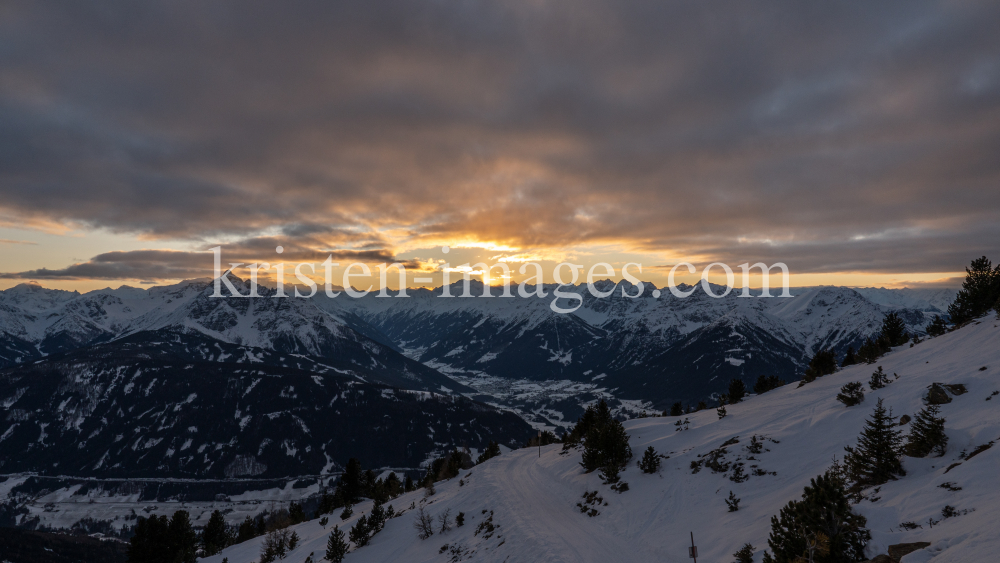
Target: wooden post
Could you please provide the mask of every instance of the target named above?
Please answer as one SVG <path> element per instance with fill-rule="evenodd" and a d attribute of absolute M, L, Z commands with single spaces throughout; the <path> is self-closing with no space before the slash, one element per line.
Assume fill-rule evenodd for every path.
<path fill-rule="evenodd" d="M 538 456 L 540 459 L 540 452 L 541 438 L 542 432 L 540 429 L 538 432 Z"/>
<path fill-rule="evenodd" d="M 691 533 L 691 546 L 689 549 L 689 557 L 694 559 L 694 563 L 697 563 L 697 554 L 698 556 L 697 548 L 695 545 L 693 537 L 693 530 Z"/>

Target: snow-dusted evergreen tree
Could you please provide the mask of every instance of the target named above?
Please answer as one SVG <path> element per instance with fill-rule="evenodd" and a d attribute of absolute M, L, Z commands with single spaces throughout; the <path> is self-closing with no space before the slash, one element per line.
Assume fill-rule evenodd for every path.
<path fill-rule="evenodd" d="M 659 469 L 660 463 L 660 459 L 652 446 L 649 446 L 645 452 L 639 463 L 639 466 L 643 473 L 651 474 L 656 473 Z"/>
<path fill-rule="evenodd" d="M 755 547 L 749 543 L 745 543 L 740 549 L 732 555 L 735 558 L 734 563 L 753 563 L 753 556 Z"/>
<path fill-rule="evenodd" d="M 891 415 L 883 405 L 883 400 L 879 399 L 871 417 L 867 420 L 856 447 L 845 447 L 846 453 L 844 461 L 847 476 L 856 492 L 867 487 L 880 485 L 905 474 L 900 458 L 903 443 L 900 431 L 896 430 Z"/>
<path fill-rule="evenodd" d="M 348 552 L 349 546 L 345 538 L 345 533 L 338 528 L 340 527 L 335 527 L 328 539 L 325 558 L 332 563 L 341 563 Z"/>
<path fill-rule="evenodd" d="M 369 543 L 371 536 L 371 531 L 369 523 L 369 520 L 366 515 L 362 515 L 351 529 L 349 532 L 349 540 L 357 547 L 363 547 Z"/>
<path fill-rule="evenodd" d="M 822 475 L 811 480 L 810 486 L 805 487 L 801 500 L 789 502 L 771 521 L 771 532 L 768 543 L 772 553 L 765 553 L 764 563 L 797 563 L 810 560 L 816 563 L 835 563 L 858 562 L 866 560 L 863 549 L 871 537 L 866 527 L 866 518 L 853 512 L 847 494 L 836 479 L 828 475 Z"/>
<path fill-rule="evenodd" d="M 864 394 L 862 382 L 850 382 L 841 387 L 840 393 L 836 396 L 837 400 L 849 407 L 860 404 L 864 399 Z"/>
<path fill-rule="evenodd" d="M 939 416 L 940 406 L 936 404 L 927 404 L 917 415 L 912 423 L 911 430 L 906 447 L 906 454 L 913 457 L 924 457 L 935 452 L 939 457 L 944 455 L 947 447 L 948 438 L 944 431 L 945 418 Z"/>
<path fill-rule="evenodd" d="M 739 510 L 739 504 L 742 500 L 740 498 L 736 497 L 733 491 L 730 491 L 729 495 L 725 502 L 726 502 L 729 512 L 735 512 Z"/>
<path fill-rule="evenodd" d="M 889 377 L 883 370 L 882 366 L 878 366 L 877 370 L 873 372 L 869 384 L 870 388 L 874 391 L 883 388 L 890 383 Z"/>

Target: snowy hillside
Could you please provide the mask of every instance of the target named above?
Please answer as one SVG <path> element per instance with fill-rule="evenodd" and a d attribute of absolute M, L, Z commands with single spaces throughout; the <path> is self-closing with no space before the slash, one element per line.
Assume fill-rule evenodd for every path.
<path fill-rule="evenodd" d="M 810 479 L 822 473 L 858 436 L 878 397 L 898 416 L 917 413 L 931 383 L 962 384 L 967 390 L 942 407 L 949 443 L 944 457 L 903 458 L 907 476 L 874 490 L 853 509 L 866 517 L 872 534 L 868 556 L 885 553 L 888 545 L 925 540 L 931 546 L 902 558 L 904 563 L 962 563 L 995 561 L 1000 545 L 995 523 L 1000 520 L 1000 488 L 997 481 L 1000 448 L 982 449 L 1000 439 L 1000 342 L 998 323 L 992 318 L 909 348 L 896 349 L 877 363 L 899 378 L 874 393 L 867 388 L 864 403 L 848 408 L 834 398 L 842 385 L 852 381 L 867 382 L 876 365 L 853 366 L 799 388 L 789 385 L 728 407 L 728 416 L 720 420 L 714 408 L 678 418 L 640 418 L 625 423 L 635 457 L 622 476 L 631 489 L 621 495 L 612 491 L 594 474 L 583 474 L 579 449 L 563 454 L 559 446 L 511 451 L 462 473 L 461 477 L 437 484 L 437 493 L 427 498 L 418 490 L 390 502 L 402 515 L 390 520 L 370 545 L 347 554 L 348 563 L 476 561 L 507 562 L 640 562 L 685 561 L 692 531 L 703 562 L 727 562 L 746 541 L 756 546 L 754 560 L 760 562 L 770 528 L 769 519 L 788 501 L 798 499 Z M 334 513 L 326 531 L 314 520 L 293 527 L 303 541 L 285 560 L 301 562 L 312 552 L 314 562 L 323 558 L 328 532 L 334 523 L 346 530 L 372 505 L 363 502 L 345 523 Z M 452 518 L 464 511 L 465 525 L 420 541 L 413 527 L 416 509 L 422 506 L 435 518 L 449 510 Z M 206 562 L 248 563 L 259 559 L 260 538 L 231 547 Z M 665 457 L 658 475 L 641 474 L 635 463 L 649 445 Z M 731 490 L 741 501 L 738 512 L 730 512 L 724 502 Z M 763 441 L 763 452 L 753 455 L 746 449 L 754 436 Z M 750 477 L 744 482 L 732 481 L 738 463 Z M 715 473 L 705 463 L 710 452 L 724 472 Z M 959 515 L 944 519 L 942 509 L 952 506 Z M 578 502 L 597 512 L 593 517 L 580 512 Z M 584 495 L 595 490 L 600 501 L 589 503 Z M 913 530 L 900 528 L 905 521 L 915 523 Z"/>

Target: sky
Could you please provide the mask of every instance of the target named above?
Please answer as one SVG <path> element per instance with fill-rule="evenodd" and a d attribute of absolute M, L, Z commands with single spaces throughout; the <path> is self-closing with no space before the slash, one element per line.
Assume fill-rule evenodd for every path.
<path fill-rule="evenodd" d="M 222 246 L 226 262 L 323 262 L 403 263 L 416 275 L 439 279 L 447 264 L 541 261 L 548 273 L 562 260 L 583 266 L 643 264 L 641 278 L 663 285 L 671 265 L 691 261 L 699 271 L 676 279 L 691 283 L 710 262 L 788 264 L 794 285 L 955 286 L 972 258 L 1000 256 L 1000 3 L 979 0 L 833 3 L 776 2 L 486 1 L 285 2 L 113 1 L 104 2 L 5 2 L 0 5 L 0 289 L 25 282 L 81 291 L 109 286 L 161 284 L 213 275 L 212 247 Z"/>

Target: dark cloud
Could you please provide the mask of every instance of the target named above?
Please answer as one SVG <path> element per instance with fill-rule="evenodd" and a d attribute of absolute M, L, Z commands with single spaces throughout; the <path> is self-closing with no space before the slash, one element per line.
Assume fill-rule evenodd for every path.
<path fill-rule="evenodd" d="M 301 260 L 344 248 L 389 258 L 400 241 L 466 236 L 524 247 L 561 247 L 612 242 L 645 252 L 666 251 L 787 262 L 797 271 L 955 271 L 975 255 L 1000 253 L 1000 160 L 995 157 L 1000 141 L 1000 4 L 983 0 L 862 3 L 620 2 L 586 0 L 570 2 L 437 3 L 155 2 L 4 4 L 0 27 L 0 212 L 29 221 L 71 222 L 152 237 L 180 237 L 202 242 L 235 237 L 265 261 L 279 242 Z M 95 260 L 59 272 L 101 277 L 130 272 L 133 263 Z M 144 262 L 142 279 L 170 277 L 192 266 L 163 258 Z"/>
<path fill-rule="evenodd" d="M 21 272 L 0 273 L 0 279 L 61 280 L 101 279 L 112 280 L 142 280 L 142 284 L 155 283 L 164 280 L 214 278 L 214 254 L 210 249 L 205 251 L 142 250 L 132 251 L 117 251 L 100 254 L 87 261 L 71 265 L 61 269 L 38 269 Z M 344 265 L 354 262 L 372 264 L 400 262 L 409 270 L 420 270 L 422 265 L 419 261 L 398 259 L 390 252 L 383 250 L 316 250 L 295 242 L 282 244 L 278 239 L 260 238 L 222 246 L 221 253 L 223 272 L 233 263 L 243 264 L 236 269 L 242 274 L 251 263 L 266 262 L 273 264 L 284 262 L 294 264 L 305 262 L 319 264 L 329 258 Z M 283 253 L 275 252 L 278 245 L 282 247 Z M 272 274 L 262 273 L 263 278 Z M 289 276 L 294 268 L 289 267 Z"/>

